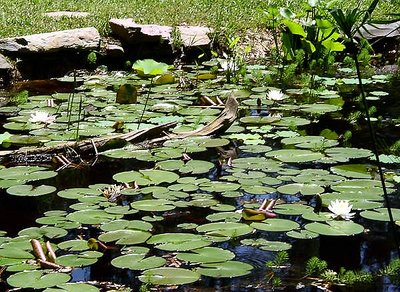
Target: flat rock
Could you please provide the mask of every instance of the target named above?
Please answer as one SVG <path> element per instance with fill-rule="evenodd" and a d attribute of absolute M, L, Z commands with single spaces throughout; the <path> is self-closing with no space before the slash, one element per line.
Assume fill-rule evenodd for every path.
<path fill-rule="evenodd" d="M 367 24 L 364 28 L 360 29 L 361 35 L 368 39 L 385 38 L 399 38 L 400 36 L 400 21 L 398 21 L 393 23 L 387 24 Z"/>
<path fill-rule="evenodd" d="M 90 15 L 91 14 L 87 12 L 69 11 L 53 11 L 55 12 L 50 12 L 44 13 L 44 17 L 45 16 L 53 18 L 57 18 L 68 17 L 70 18 L 75 17 L 86 17 Z"/>
<path fill-rule="evenodd" d="M 198 26 L 177 26 L 178 35 L 175 35 L 176 33 L 172 27 L 159 25 L 149 24 L 145 25 L 136 23 L 130 18 L 125 19 L 111 19 L 109 23 L 113 33 L 123 41 L 129 44 L 164 43 L 171 45 L 181 42 L 184 47 L 189 47 L 210 46 L 211 41 L 208 35 L 211 31 L 210 28 Z"/>
<path fill-rule="evenodd" d="M 86 27 L 88 28 L 83 28 L 46 33 L 2 39 L 0 39 L 0 52 L 6 55 L 18 53 L 22 54 L 43 53 L 51 53 L 68 50 L 89 51 L 98 49 L 100 45 L 100 35 L 96 28 L 92 27 Z"/>

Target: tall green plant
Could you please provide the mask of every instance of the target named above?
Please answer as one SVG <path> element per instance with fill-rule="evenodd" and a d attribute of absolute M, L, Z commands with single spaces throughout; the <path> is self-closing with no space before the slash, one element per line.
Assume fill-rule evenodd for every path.
<path fill-rule="evenodd" d="M 357 32 L 360 32 L 360 28 L 364 26 L 371 17 L 372 14 L 379 2 L 379 0 L 374 0 L 366 10 L 362 10 L 358 7 L 344 11 L 338 8 L 331 10 L 331 14 L 344 37 L 348 47 L 349 52 L 355 63 L 359 87 L 361 92 L 361 96 L 370 135 L 372 142 L 374 154 L 383 190 L 385 201 L 395 242 L 397 248 L 398 256 L 400 255 L 399 245 L 396 233 L 396 227 L 391 209 L 391 205 L 386 188 L 384 176 L 380 161 L 377 145 L 376 135 L 371 123 L 370 114 L 366 98 L 366 94 L 364 89 L 358 56 L 360 52 L 360 50 L 355 40 L 355 36 Z"/>

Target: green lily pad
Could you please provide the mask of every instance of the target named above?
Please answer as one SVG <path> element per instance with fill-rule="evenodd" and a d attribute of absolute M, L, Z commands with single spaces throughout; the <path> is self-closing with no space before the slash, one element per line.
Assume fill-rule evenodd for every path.
<path fill-rule="evenodd" d="M 191 283 L 195 282 L 200 279 L 200 274 L 193 271 L 181 268 L 166 267 L 164 268 L 159 268 L 147 270 L 140 276 L 139 275 L 139 280 L 145 283 L 157 285 L 179 285 Z"/>
<path fill-rule="evenodd" d="M 10 286 L 22 288 L 42 289 L 66 283 L 70 280 L 70 275 L 64 273 L 56 272 L 47 273 L 44 271 L 40 271 L 25 271 L 14 274 L 7 278 L 7 282 Z"/>
<path fill-rule="evenodd" d="M 236 237 L 251 233 L 254 229 L 248 225 L 243 223 L 229 222 L 225 222 L 223 223 L 210 223 L 198 226 L 196 229 L 198 232 L 202 232 L 206 234 L 207 235 L 213 236 L 232 237 Z"/>
<path fill-rule="evenodd" d="M 287 184 L 279 187 L 277 189 L 280 193 L 292 195 L 299 193 L 302 195 L 307 196 L 324 193 L 325 189 L 324 188 L 315 184 L 308 184 L 295 183 L 291 184 Z"/>
<path fill-rule="evenodd" d="M 291 204 L 283 204 L 275 205 L 273 211 L 278 214 L 287 215 L 301 215 L 306 212 L 308 212 L 313 209 L 309 206 L 301 204 L 293 203 Z"/>
<path fill-rule="evenodd" d="M 132 245 L 142 243 L 146 241 L 151 235 L 151 233 L 145 231 L 139 230 L 115 230 L 113 231 L 109 231 L 100 235 L 99 240 L 106 242 L 116 242 L 116 244 L 123 245 Z"/>
<path fill-rule="evenodd" d="M 197 272 L 205 276 L 217 278 L 230 278 L 243 276 L 249 274 L 253 268 L 252 266 L 246 263 L 241 262 L 237 261 L 229 261 L 221 263 L 212 263 L 202 264 L 201 267 L 196 269 Z"/>
<path fill-rule="evenodd" d="M 158 185 L 162 183 L 172 183 L 176 181 L 180 176 L 172 172 L 160 170 L 140 170 L 139 172 L 135 171 L 129 171 L 118 173 L 113 176 L 113 179 L 119 182 L 126 183 L 136 182 L 139 186 L 145 186 L 155 184 L 153 185 Z"/>
<path fill-rule="evenodd" d="M 228 250 L 216 247 L 206 247 L 202 248 L 193 250 L 189 253 L 177 253 L 177 259 L 191 263 L 207 263 L 224 262 L 233 259 L 235 256 L 235 254 Z"/>
<path fill-rule="evenodd" d="M 367 219 L 377 221 L 386 221 L 386 222 L 390 221 L 388 211 L 386 208 L 377 208 L 379 209 L 371 210 L 367 210 L 360 213 L 360 216 Z M 396 221 L 400 220 L 400 209 L 393 208 L 391 209 L 393 218 Z"/>
<path fill-rule="evenodd" d="M 144 200 L 132 202 L 131 205 L 132 208 L 142 211 L 150 211 L 152 212 L 159 211 L 159 212 L 172 210 L 175 209 L 175 205 L 173 205 L 173 202 L 168 200 L 162 199 L 151 199 L 149 200 Z"/>
<path fill-rule="evenodd" d="M 269 241 L 265 239 L 261 238 L 257 238 L 259 239 L 247 239 L 241 240 L 242 245 L 246 245 L 260 247 L 260 249 L 270 251 L 279 251 L 288 250 L 293 246 L 290 244 L 285 242 L 277 241 Z"/>
<path fill-rule="evenodd" d="M 150 223 L 139 220 L 129 220 L 122 219 L 118 220 L 113 220 L 113 221 L 102 224 L 100 228 L 104 231 L 111 231 L 127 229 L 133 229 L 145 231 L 148 231 L 152 229 L 152 224 Z"/>
<path fill-rule="evenodd" d="M 97 262 L 98 258 L 102 256 L 102 253 L 94 251 L 89 251 L 78 254 L 70 254 L 61 256 L 56 258 L 56 263 L 64 266 L 73 267 L 80 267 L 89 266 Z"/>
<path fill-rule="evenodd" d="M 305 229 L 312 232 L 323 235 L 330 236 L 350 236 L 358 234 L 364 232 L 364 227 L 358 224 L 351 221 L 337 221 L 332 220 L 330 221 L 326 221 L 326 223 L 322 223 L 316 222 L 305 225 Z"/>
<path fill-rule="evenodd" d="M 323 154 L 318 152 L 314 152 L 310 150 L 296 149 L 280 149 L 282 150 L 277 150 L 268 152 L 264 155 L 267 157 L 271 157 L 279 160 L 283 162 L 298 162 L 296 163 L 306 162 L 317 161 L 324 157 L 324 155 Z"/>
<path fill-rule="evenodd" d="M 70 240 L 59 243 L 57 246 L 61 249 L 71 251 L 82 251 L 89 250 L 88 242 L 85 240 Z"/>
<path fill-rule="evenodd" d="M 29 185 L 16 185 L 7 189 L 7 193 L 11 195 L 20 196 L 31 196 L 31 197 L 35 196 L 39 196 L 46 195 L 52 193 L 56 191 L 56 188 L 52 186 L 44 185 L 37 186 Z"/>
<path fill-rule="evenodd" d="M 287 231 L 286 235 L 292 238 L 297 239 L 313 239 L 318 237 L 320 235 L 318 234 L 307 230 L 303 230 L 295 231 L 297 230 L 293 230 L 288 232 Z"/>
<path fill-rule="evenodd" d="M 219 221 L 232 222 L 236 222 L 240 221 L 241 217 L 241 214 L 236 212 L 216 212 L 218 213 L 214 213 L 207 216 L 206 219 L 212 222 Z"/>
<path fill-rule="evenodd" d="M 20 236 L 27 236 L 28 238 L 35 239 L 39 239 L 43 237 L 44 236 L 48 238 L 59 238 L 65 236 L 68 232 L 64 229 L 56 227 L 50 226 L 44 226 L 40 227 L 32 227 L 21 230 L 18 234 Z"/>
<path fill-rule="evenodd" d="M 262 222 L 254 222 L 250 224 L 250 226 L 259 230 L 273 232 L 280 232 L 291 231 L 291 230 L 299 228 L 300 226 L 298 223 L 290 220 L 284 219 L 275 218 L 271 219 L 268 219 Z"/>
<path fill-rule="evenodd" d="M 347 164 L 343 165 L 338 165 L 331 167 L 331 171 L 336 174 L 344 176 L 350 178 L 366 179 L 370 179 L 371 177 L 371 165 L 365 164 Z"/>
<path fill-rule="evenodd" d="M 77 222 L 83 224 L 90 224 L 88 225 L 96 224 L 100 224 L 108 222 L 112 220 L 119 219 L 123 216 L 119 214 L 112 214 L 108 213 L 103 210 L 99 210 L 95 209 L 93 210 L 82 210 L 71 213 L 66 216 L 67 219 L 71 221 Z"/>
<path fill-rule="evenodd" d="M 114 258 L 111 262 L 111 264 L 115 267 L 120 268 L 124 268 L 132 270 L 146 270 L 160 267 L 166 263 L 165 259 L 161 257 L 153 256 L 147 258 L 143 257 L 146 255 L 140 254 L 126 254 L 128 255 L 124 255 Z"/>
<path fill-rule="evenodd" d="M 57 285 L 57 288 L 48 288 L 42 292 L 79 292 L 83 291 L 88 292 L 98 292 L 100 291 L 97 287 L 90 285 L 86 283 L 67 283 L 63 284 Z"/>
<path fill-rule="evenodd" d="M 147 242 L 149 244 L 154 244 L 158 249 L 170 251 L 186 251 L 196 249 L 210 245 L 211 241 L 207 240 L 204 236 L 196 234 L 186 233 L 164 233 L 162 234 L 158 234 L 151 237 Z"/>
<path fill-rule="evenodd" d="M 337 147 L 333 148 L 329 148 L 325 150 L 325 154 L 329 157 L 339 162 L 346 162 L 350 160 L 350 159 L 363 158 L 367 158 L 372 156 L 373 154 L 370 150 L 357 148 L 340 147 Z"/>

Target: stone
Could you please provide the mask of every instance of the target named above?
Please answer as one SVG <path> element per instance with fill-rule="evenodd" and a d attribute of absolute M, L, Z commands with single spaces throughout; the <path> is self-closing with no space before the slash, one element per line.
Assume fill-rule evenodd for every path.
<path fill-rule="evenodd" d="M 87 51 L 98 50 L 100 45 L 100 35 L 96 28 L 92 27 L 86 27 L 88 28 L 83 28 L 46 33 L 37 34 L 4 39 L 0 39 L 0 52 L 6 55 L 11 54 L 23 54 L 46 53 L 53 53 L 63 51 L 77 50 L 78 51 Z"/>
<path fill-rule="evenodd" d="M 80 17 L 86 17 L 90 15 L 91 14 L 87 12 L 69 11 L 53 11 L 55 12 L 50 12 L 44 13 L 44 17 L 45 16 L 53 18 L 57 18 L 68 17 L 70 18 L 75 17 L 79 18 Z"/>
<path fill-rule="evenodd" d="M 177 29 L 179 30 L 181 37 L 182 42 L 184 47 L 195 47 L 210 46 L 211 42 L 211 40 L 208 35 L 212 32 L 208 27 L 196 26 L 178 26 Z"/>
<path fill-rule="evenodd" d="M 117 36 L 123 41 L 129 44 L 148 43 L 156 43 L 161 41 L 165 41 L 169 42 L 170 37 L 172 30 L 172 28 L 168 26 L 152 25 L 143 25 L 135 23 L 130 17 L 126 19 L 111 19 L 109 22 L 112 32 Z"/>
<path fill-rule="evenodd" d="M 142 44 L 151 43 L 155 44 L 160 43 L 171 45 L 181 42 L 182 46 L 187 48 L 191 47 L 208 46 L 211 44 L 211 40 L 208 35 L 212 31 L 208 28 L 199 26 L 178 26 L 175 28 L 177 31 L 177 36 L 173 27 L 160 25 L 148 24 L 144 25 L 136 23 L 130 18 L 125 19 L 111 19 L 109 23 L 113 33 L 123 41 L 128 44 Z"/>

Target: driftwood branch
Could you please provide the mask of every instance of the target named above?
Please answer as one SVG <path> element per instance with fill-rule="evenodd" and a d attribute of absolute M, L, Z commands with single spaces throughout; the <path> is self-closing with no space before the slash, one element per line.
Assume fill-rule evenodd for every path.
<path fill-rule="evenodd" d="M 127 143 L 139 143 L 147 140 L 147 145 L 151 145 L 156 143 L 160 143 L 170 139 L 180 139 L 195 136 L 205 136 L 221 134 L 228 129 L 237 117 L 238 103 L 235 97 L 231 94 L 228 98 L 224 109 L 217 118 L 208 124 L 200 128 L 193 131 L 177 133 L 179 134 L 168 133 L 168 130 L 176 125 L 176 122 L 173 122 L 155 126 L 150 128 L 112 136 L 87 139 L 79 142 L 68 142 L 53 146 L 41 147 L 27 147 L 12 151 L 0 151 L 0 157 L 4 157 L 8 158 L 22 155 L 22 156 L 42 154 L 55 156 L 62 155 L 68 151 L 73 152 L 81 156 L 96 154 L 97 157 L 98 152 L 110 149 L 120 148 L 124 147 Z"/>

